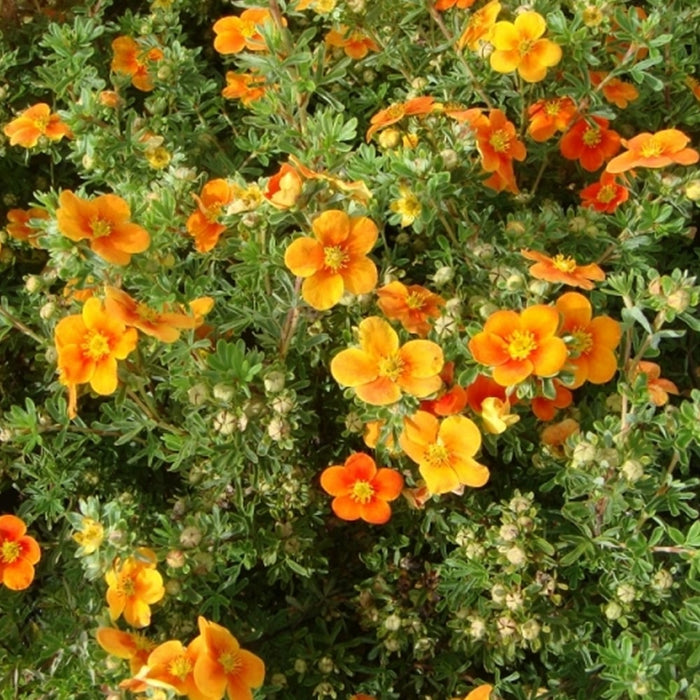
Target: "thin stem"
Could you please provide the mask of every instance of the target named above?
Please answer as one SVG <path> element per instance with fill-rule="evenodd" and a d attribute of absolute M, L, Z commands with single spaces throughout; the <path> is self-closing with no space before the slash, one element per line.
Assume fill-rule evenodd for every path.
<path fill-rule="evenodd" d="M 0 316 L 4 317 L 12 326 L 31 338 L 40 345 L 43 345 L 47 342 L 27 326 L 13 316 L 3 308 L 0 305 Z"/>

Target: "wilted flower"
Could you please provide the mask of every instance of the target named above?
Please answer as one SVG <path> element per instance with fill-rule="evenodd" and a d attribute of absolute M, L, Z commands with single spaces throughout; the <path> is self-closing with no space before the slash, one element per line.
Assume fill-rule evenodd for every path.
<path fill-rule="evenodd" d="M 72 536 L 74 541 L 76 541 L 81 548 L 83 554 L 88 555 L 94 553 L 100 546 L 104 538 L 104 528 L 100 522 L 88 517 L 83 517 L 81 523 L 81 529 Z"/>

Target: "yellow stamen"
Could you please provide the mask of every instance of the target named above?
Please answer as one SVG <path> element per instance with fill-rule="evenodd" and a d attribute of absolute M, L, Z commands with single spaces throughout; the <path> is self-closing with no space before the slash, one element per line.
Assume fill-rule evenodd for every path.
<path fill-rule="evenodd" d="M 505 153 L 509 152 L 511 137 L 505 129 L 499 129 L 490 136 L 489 143 L 494 149 L 496 151 L 500 153 Z"/>
<path fill-rule="evenodd" d="M 425 304 L 425 300 L 424 296 L 419 293 L 415 292 L 410 292 L 406 298 L 406 304 L 409 309 L 414 310 L 422 310 Z"/>
<path fill-rule="evenodd" d="M 85 355 L 86 355 L 93 360 L 98 361 L 110 354 L 110 339 L 103 334 L 97 331 L 90 331 L 87 338 L 83 343 L 81 347 Z"/>
<path fill-rule="evenodd" d="M 184 655 L 180 655 L 172 660 L 168 666 L 168 672 L 173 676 L 177 678 L 181 681 L 184 681 L 186 677 L 190 674 L 193 668 L 192 662 Z"/>
<path fill-rule="evenodd" d="M 554 266 L 557 270 L 568 273 L 571 273 L 575 271 L 577 266 L 576 260 L 569 256 L 564 256 L 558 253 L 552 260 Z"/>
<path fill-rule="evenodd" d="M 561 107 L 559 100 L 549 100 L 545 102 L 544 111 L 548 116 L 553 117 L 559 114 Z"/>
<path fill-rule="evenodd" d="M 596 200 L 604 204 L 611 202 L 614 198 L 616 194 L 616 187 L 612 185 L 604 185 L 600 190 L 597 195 Z"/>
<path fill-rule="evenodd" d="M 397 352 L 395 354 L 381 359 L 378 364 L 378 373 L 380 377 L 386 377 L 393 381 L 397 381 L 403 372 L 404 370 L 404 361 Z"/>
<path fill-rule="evenodd" d="M 237 670 L 241 667 L 241 663 L 238 653 L 227 651 L 218 656 L 218 661 L 224 670 L 226 674 L 230 674 Z"/>
<path fill-rule="evenodd" d="M 242 21 L 239 30 L 241 35 L 245 38 L 250 38 L 254 36 L 257 32 L 255 23 L 248 21 Z"/>
<path fill-rule="evenodd" d="M 345 267 L 349 257 L 345 251 L 339 246 L 333 246 L 324 248 L 324 267 L 331 270 L 334 274 L 340 270 Z"/>
<path fill-rule="evenodd" d="M 7 564 L 11 564 L 19 558 L 21 551 L 19 543 L 12 541 L 4 541 L 0 550 L 0 562 Z"/>
<path fill-rule="evenodd" d="M 515 360 L 522 360 L 528 358 L 533 351 L 537 349 L 537 342 L 533 333 L 529 331 L 525 331 L 515 330 L 508 338 L 508 352 L 511 358 Z"/>
<path fill-rule="evenodd" d="M 120 581 L 117 589 L 127 597 L 133 597 L 136 591 L 136 587 L 133 578 L 126 576 L 127 577 L 122 577 Z"/>
<path fill-rule="evenodd" d="M 661 155 L 663 151 L 663 147 L 652 137 L 641 149 L 641 155 L 646 158 L 655 157 Z"/>
<path fill-rule="evenodd" d="M 449 452 L 445 446 L 438 443 L 436 443 L 429 446 L 425 454 L 426 460 L 431 467 L 441 468 L 450 466 L 450 456 Z"/>
<path fill-rule="evenodd" d="M 108 236 L 112 233 L 112 227 L 111 223 L 102 219 L 95 217 L 90 222 L 90 227 L 92 232 L 93 238 L 100 238 Z"/>
<path fill-rule="evenodd" d="M 599 128 L 594 128 L 588 127 L 584 132 L 582 138 L 584 145 L 590 148 L 595 146 L 599 144 L 601 140 L 601 132 Z"/>
<path fill-rule="evenodd" d="M 370 483 L 366 481 L 357 481 L 353 486 L 351 496 L 353 500 L 362 504 L 368 503 L 372 498 L 374 493 L 374 489 Z"/>
<path fill-rule="evenodd" d="M 591 334 L 585 329 L 580 327 L 576 327 L 571 334 L 573 337 L 571 352 L 576 356 L 584 355 L 590 352 L 593 346 L 593 340 Z"/>

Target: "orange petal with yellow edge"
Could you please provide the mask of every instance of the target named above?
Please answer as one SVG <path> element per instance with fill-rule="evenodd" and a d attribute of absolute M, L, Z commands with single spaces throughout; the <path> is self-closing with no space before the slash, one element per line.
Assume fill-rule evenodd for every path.
<path fill-rule="evenodd" d="M 308 237 L 305 237 L 294 240 L 285 251 L 284 262 L 286 266 L 293 274 L 304 278 L 312 275 L 323 267 L 324 261 L 324 253 L 322 244 L 316 240 Z"/>
<path fill-rule="evenodd" d="M 350 348 L 340 352 L 332 359 L 330 367 L 331 373 L 334 379 L 343 386 L 356 387 L 370 382 L 376 379 L 378 375 L 378 369 L 376 357 L 358 348 Z"/>
<path fill-rule="evenodd" d="M 500 385 L 505 387 L 517 384 L 523 381 L 532 374 L 534 368 L 532 362 L 528 359 L 523 360 L 510 360 L 503 364 L 498 366 L 493 369 L 493 379 Z"/>
<path fill-rule="evenodd" d="M 442 348 L 434 342 L 425 340 L 412 340 L 404 344 L 399 351 L 399 355 L 404 365 L 400 382 L 406 379 L 427 379 L 439 374 L 443 367 L 444 359 Z M 440 380 L 438 387 L 442 384 Z"/>
<path fill-rule="evenodd" d="M 326 310 L 331 308 L 339 302 L 344 292 L 344 281 L 340 274 L 331 273 L 324 270 L 319 270 L 311 276 L 305 279 L 302 285 L 301 291 L 302 297 L 309 305 L 318 310 Z"/>
<path fill-rule="evenodd" d="M 529 358 L 533 365 L 534 375 L 546 377 L 551 376 L 557 373 L 563 366 L 568 356 L 568 351 L 563 340 L 557 337 L 546 338 L 540 342 L 536 350 L 531 353 Z"/>
<path fill-rule="evenodd" d="M 355 388 L 356 394 L 361 400 L 372 405 L 389 405 L 398 401 L 401 397 L 401 390 L 397 384 L 386 377 L 379 377 L 373 381 Z"/>

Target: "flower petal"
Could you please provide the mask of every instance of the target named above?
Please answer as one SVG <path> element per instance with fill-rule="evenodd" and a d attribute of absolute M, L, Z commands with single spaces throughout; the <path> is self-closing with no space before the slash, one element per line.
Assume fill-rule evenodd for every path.
<path fill-rule="evenodd" d="M 284 262 L 287 267 L 294 275 L 306 278 L 312 275 L 323 267 L 324 259 L 323 245 L 315 239 L 304 237 L 294 240 L 285 251 Z"/>
<path fill-rule="evenodd" d="M 372 498 L 367 504 L 360 504 L 360 517 L 365 521 L 369 523 L 378 525 L 386 523 L 391 518 L 391 509 L 387 502 L 379 498 Z"/>
<path fill-rule="evenodd" d="M 471 487 L 478 488 L 484 485 L 488 482 L 490 475 L 489 469 L 483 465 L 470 458 L 466 459 L 453 460 L 453 467 L 458 478 L 461 484 Z"/>
<path fill-rule="evenodd" d="M 388 322 L 377 316 L 372 316 L 365 319 L 359 324 L 358 331 L 359 341 L 363 350 L 370 355 L 376 358 L 389 357 L 399 350 L 399 339 L 397 334 Z"/>
<path fill-rule="evenodd" d="M 351 260 L 341 273 L 345 288 L 349 292 L 353 294 L 365 294 L 370 292 L 376 287 L 378 276 L 376 265 L 368 257 L 359 257 Z"/>
<path fill-rule="evenodd" d="M 344 242 L 348 238 L 351 229 L 350 218 L 343 210 L 326 210 L 312 222 L 312 229 L 317 238 L 324 247 L 332 247 Z"/>
<path fill-rule="evenodd" d="M 357 397 L 363 401 L 372 405 L 389 405 L 397 402 L 401 397 L 401 390 L 398 385 L 387 377 L 379 377 L 372 382 L 355 387 Z"/>
<path fill-rule="evenodd" d="M 344 386 L 355 387 L 371 382 L 377 378 L 378 374 L 377 360 L 367 352 L 358 348 L 350 348 L 340 352 L 332 359 L 330 367 L 331 374 L 338 383 Z"/>
<path fill-rule="evenodd" d="M 399 355 L 403 363 L 404 367 L 399 383 L 401 385 L 404 379 L 427 379 L 439 374 L 444 364 L 444 355 L 441 347 L 432 341 L 422 340 L 413 340 L 406 343 L 400 348 Z"/>
<path fill-rule="evenodd" d="M 326 310 L 331 308 L 339 302 L 344 292 L 344 281 L 341 275 L 323 270 L 319 270 L 311 276 L 305 279 L 302 285 L 301 293 L 303 298 L 309 305 L 318 310 Z"/>
<path fill-rule="evenodd" d="M 532 361 L 534 375 L 546 377 L 551 376 L 557 373 L 563 366 L 568 356 L 568 351 L 566 345 L 562 339 L 557 337 L 552 337 L 544 339 L 540 342 L 536 350 L 532 352 L 529 359 Z"/>
<path fill-rule="evenodd" d="M 349 521 L 353 521 L 360 518 L 360 505 L 355 499 L 348 495 L 336 497 L 332 502 L 331 507 L 336 516 L 343 520 Z"/>
<path fill-rule="evenodd" d="M 373 480 L 372 485 L 375 489 L 375 495 L 380 499 L 387 501 L 392 501 L 399 497 L 404 485 L 404 480 L 401 474 L 397 470 L 386 468 L 380 468 Z"/>

